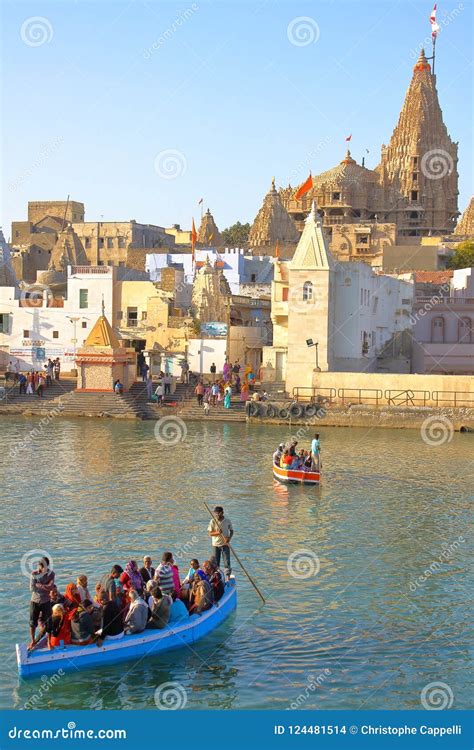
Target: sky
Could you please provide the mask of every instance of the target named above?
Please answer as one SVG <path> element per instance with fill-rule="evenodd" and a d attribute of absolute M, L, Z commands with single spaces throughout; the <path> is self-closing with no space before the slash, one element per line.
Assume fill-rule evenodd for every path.
<path fill-rule="evenodd" d="M 283 2 L 276 0 L 183 0 L 179 3 L 157 0 L 0 0 L 2 19 L 2 169 L 0 222 L 8 239 L 12 220 L 27 220 L 27 200 L 65 200 L 67 196 L 85 203 L 86 221 L 135 221 L 166 226 L 178 223 L 185 228 L 200 217 L 199 198 L 203 198 L 221 229 L 237 221 L 252 222 L 273 179 L 279 185 L 298 184 L 308 177 L 335 166 L 344 156 L 349 134 L 352 156 L 372 168 L 378 165 L 381 143 L 387 143 L 395 126 L 420 48 L 431 50 L 429 18 L 433 0 L 403 0 Z M 439 97 L 449 134 L 459 143 L 460 209 L 465 207 L 472 192 L 472 4 L 466 0 L 439 0 L 436 68 Z"/>

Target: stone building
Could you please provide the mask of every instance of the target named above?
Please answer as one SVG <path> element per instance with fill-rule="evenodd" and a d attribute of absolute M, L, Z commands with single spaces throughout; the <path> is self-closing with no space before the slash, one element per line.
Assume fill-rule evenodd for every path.
<path fill-rule="evenodd" d="M 354 161 L 349 150 L 339 165 L 313 177 L 313 188 L 298 201 L 294 197 L 297 188 L 290 186 L 280 189 L 280 199 L 300 231 L 311 208 L 312 201 L 316 200 L 324 229 L 330 243 L 331 252 L 340 259 L 362 259 L 377 265 L 384 247 L 419 243 L 421 237 L 435 235 L 441 236 L 452 233 L 458 213 L 457 144 L 452 141 L 444 124 L 436 87 L 436 82 L 423 50 L 416 64 L 399 119 L 388 145 L 382 147 L 380 164 L 372 171 Z"/>
<path fill-rule="evenodd" d="M 125 222 L 84 222 L 72 225 L 83 246 L 89 262 L 93 265 L 103 265 L 126 266 L 128 250 L 141 248 L 146 249 L 162 247 L 170 248 L 174 247 L 174 238 L 165 232 L 163 227 L 147 224 L 141 224 L 133 220 Z M 146 254 L 144 249 L 143 256 Z"/>
<path fill-rule="evenodd" d="M 102 314 L 97 320 L 89 334 L 83 346 L 76 353 L 76 364 L 78 371 L 77 391 L 113 391 L 115 380 L 120 380 L 126 392 L 135 379 L 136 354 L 133 350 L 122 347 L 107 318 Z"/>
<path fill-rule="evenodd" d="M 194 278 L 192 294 L 192 305 L 196 319 L 199 323 L 216 322 L 220 322 L 229 323 L 229 318 L 230 288 L 228 283 L 220 268 L 215 265 L 211 265 L 209 258 L 206 258 L 206 260 L 196 273 Z"/>
<path fill-rule="evenodd" d="M 291 393 L 294 387 L 312 387 L 314 368 L 321 370 L 361 372 L 378 370 L 408 372 L 410 368 L 410 317 L 413 294 L 413 284 L 376 273 L 364 262 L 335 262 L 327 242 L 315 203 L 311 212 L 307 217 L 302 235 L 293 258 L 288 262 L 276 260 L 272 292 L 271 311 L 273 326 L 273 345 L 263 349 L 264 380 L 285 381 L 287 390 Z"/>
<path fill-rule="evenodd" d="M 299 240 L 299 232 L 284 205 L 275 185 L 275 179 L 273 178 L 271 187 L 265 197 L 262 205 L 251 227 L 248 240 L 249 247 L 258 249 L 257 254 L 265 254 L 274 255 L 277 242 L 281 257 L 286 257 L 291 254 Z"/>
<path fill-rule="evenodd" d="M 474 238 L 474 198 L 472 196 L 468 205 L 459 220 L 454 231 L 454 236 L 457 238 L 461 238 L 466 240 Z"/>
<path fill-rule="evenodd" d="M 218 247 L 222 245 L 222 238 L 212 215 L 208 208 L 206 212 L 203 216 L 197 234 L 197 243 L 206 247 Z"/>

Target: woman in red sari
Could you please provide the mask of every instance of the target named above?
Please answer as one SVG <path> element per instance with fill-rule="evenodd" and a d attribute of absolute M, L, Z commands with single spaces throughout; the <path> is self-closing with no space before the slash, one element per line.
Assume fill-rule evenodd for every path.
<path fill-rule="evenodd" d="M 76 610 L 76 609 L 68 611 L 60 604 L 55 604 L 52 609 L 52 615 L 50 623 L 48 627 L 48 648 L 51 649 L 63 645 L 67 645 L 71 643 L 71 620 Z"/>

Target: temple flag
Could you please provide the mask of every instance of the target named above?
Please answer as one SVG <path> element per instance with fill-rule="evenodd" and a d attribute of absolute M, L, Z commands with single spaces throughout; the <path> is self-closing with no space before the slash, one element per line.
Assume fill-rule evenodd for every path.
<path fill-rule="evenodd" d="M 431 30 L 432 34 L 432 38 L 435 39 L 440 29 L 440 27 L 437 22 L 436 19 L 437 5 L 435 4 L 431 13 L 430 18 Z"/>
<path fill-rule="evenodd" d="M 200 198 L 199 202 L 198 200 L 198 205 L 201 205 L 203 202 L 203 198 Z"/>
<path fill-rule="evenodd" d="M 275 258 L 279 260 L 280 254 L 279 244 L 278 241 L 277 241 L 275 249 Z"/>
<path fill-rule="evenodd" d="M 351 140 L 352 136 L 352 134 L 351 134 L 345 138 L 345 141 L 348 142 Z"/>
<path fill-rule="evenodd" d="M 299 188 L 296 192 L 294 196 L 294 199 L 299 200 L 313 187 L 312 178 L 311 172 L 309 176 L 307 179 Z"/>

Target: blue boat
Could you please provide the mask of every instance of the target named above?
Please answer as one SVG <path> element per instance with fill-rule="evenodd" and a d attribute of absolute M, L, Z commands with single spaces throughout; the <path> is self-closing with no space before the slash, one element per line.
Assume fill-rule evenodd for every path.
<path fill-rule="evenodd" d="M 219 602 L 200 615 L 196 614 L 173 623 L 160 630 L 146 630 L 139 634 L 125 635 L 119 639 L 105 640 L 101 648 L 94 644 L 83 646 L 69 645 L 51 650 L 45 647 L 28 652 L 26 644 L 16 645 L 17 660 L 19 673 L 22 678 L 35 677 L 56 673 L 60 669 L 64 671 L 74 671 L 138 659 L 193 644 L 213 631 L 234 611 L 237 605 L 237 591 L 234 577 L 226 583 L 225 592 Z"/>

